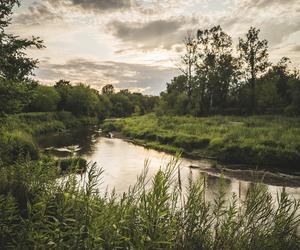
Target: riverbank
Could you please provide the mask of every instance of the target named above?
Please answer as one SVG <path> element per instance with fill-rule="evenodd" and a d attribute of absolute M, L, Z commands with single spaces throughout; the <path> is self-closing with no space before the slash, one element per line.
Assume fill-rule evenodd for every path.
<path fill-rule="evenodd" d="M 200 176 L 190 181 L 192 169 L 188 169 L 188 175 L 178 174 L 177 162 L 172 160 L 164 171 L 158 163 L 151 177 L 145 169 L 137 179 L 134 173 L 135 183 L 130 181 L 130 187 L 121 195 L 116 194 L 114 185 L 110 182 L 113 191 L 102 185 L 103 189 L 99 191 L 99 187 L 107 176 L 102 168 L 92 165 L 88 167 L 86 173 L 78 172 L 81 176 L 69 173 L 63 176 L 52 160 L 42 159 L 35 161 L 18 162 L 14 165 L 0 166 L 0 249 L 15 248 L 25 249 L 49 247 L 55 249 L 132 249 L 222 249 L 223 245 L 238 249 L 248 248 L 253 249 L 276 248 L 299 249 L 299 202 L 283 190 L 278 193 L 278 199 L 270 192 L 266 186 L 255 183 L 247 185 L 247 192 L 242 196 L 244 186 L 239 184 L 239 197 L 235 194 L 226 195 L 226 188 L 232 187 L 225 178 L 220 180 L 218 184 L 216 179 Z M 122 183 L 129 180 L 128 169 L 132 164 L 125 159 L 129 154 L 134 160 L 141 155 L 132 144 L 134 151 L 113 145 L 111 139 L 106 138 L 106 143 L 101 142 L 107 146 L 108 153 L 115 151 L 121 171 L 119 177 Z M 111 158 L 108 158 L 106 169 L 116 170 L 112 164 Z M 103 159 L 107 155 L 100 150 L 99 158 Z M 213 193 L 215 199 L 207 199 Z M 70 165 L 67 161 L 60 165 Z M 111 176 L 115 180 L 118 173 Z M 96 138 L 90 137 L 94 144 Z"/>
<path fill-rule="evenodd" d="M 23 113 L 15 115 L 9 115 L 1 119 L 0 138 L 0 164 L 4 165 L 8 164 L 12 164 L 23 159 L 36 160 L 40 159 L 41 153 L 39 147 L 37 144 L 37 137 L 43 135 L 51 133 L 57 133 L 86 126 L 93 126 L 99 124 L 99 119 L 92 117 L 77 117 L 68 112 L 37 112 L 35 113 Z"/>
<path fill-rule="evenodd" d="M 117 131 L 139 144 L 145 146 L 170 153 L 182 152 L 186 156 L 196 158 L 206 158 L 213 159 L 225 164 L 243 164 L 255 168 L 262 168 L 271 170 L 275 167 L 287 171 L 299 172 L 300 154 L 300 118 L 295 118 L 279 116 L 253 116 L 247 117 L 225 116 L 217 116 L 201 118 L 197 118 L 185 116 L 157 116 L 153 114 L 131 117 L 120 120 L 111 120 L 104 123 L 103 131 Z"/>

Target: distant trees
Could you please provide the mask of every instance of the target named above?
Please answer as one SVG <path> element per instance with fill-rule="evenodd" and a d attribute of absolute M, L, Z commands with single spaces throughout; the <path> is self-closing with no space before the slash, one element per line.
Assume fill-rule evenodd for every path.
<path fill-rule="evenodd" d="M 245 37 L 240 39 L 236 50 L 234 50 L 231 37 L 223 31 L 220 26 L 215 26 L 210 29 L 199 30 L 195 39 L 190 36 L 186 39 L 186 49 L 185 53 L 182 57 L 180 69 L 183 74 L 176 77 L 168 83 L 166 92 L 161 93 L 161 98 L 159 108 L 157 109 L 159 113 L 185 114 L 189 114 L 198 116 L 212 114 L 240 114 L 263 113 L 277 113 L 298 114 L 300 107 L 300 97 L 299 92 L 300 78 L 298 72 L 291 72 L 288 67 L 289 59 L 284 57 L 275 65 L 271 65 L 268 60 L 268 42 L 259 38 L 259 29 L 251 27 Z"/>
<path fill-rule="evenodd" d="M 61 98 L 59 94 L 56 90 L 56 89 L 52 87 L 39 85 L 35 90 L 34 97 L 32 101 L 29 105 L 29 109 L 32 111 L 49 112 L 56 111 L 58 107 L 59 102 Z"/>
<path fill-rule="evenodd" d="M 140 93 L 132 93 L 127 89 L 123 89 L 118 92 L 115 92 L 114 87 L 110 85 L 105 85 L 102 89 L 102 94 L 101 98 L 103 102 L 104 101 L 107 111 L 111 117 L 125 117 L 134 114 L 144 114 L 153 111 L 158 104 L 159 100 L 159 97 L 143 95 Z"/>
<path fill-rule="evenodd" d="M 86 86 L 82 84 L 72 87 L 69 98 L 67 100 L 66 106 L 66 110 L 70 111 L 74 114 L 76 115 L 89 116 L 97 116 L 99 112 L 100 108 L 100 103 L 97 92 L 96 92 L 88 86 Z"/>

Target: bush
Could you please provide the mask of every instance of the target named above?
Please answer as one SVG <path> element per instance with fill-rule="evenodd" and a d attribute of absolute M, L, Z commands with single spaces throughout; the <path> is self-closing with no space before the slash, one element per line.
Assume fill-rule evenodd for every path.
<path fill-rule="evenodd" d="M 49 112 L 56 111 L 59 103 L 60 101 L 60 96 L 56 89 L 52 87 L 39 85 L 36 90 L 35 96 L 33 100 L 29 106 L 29 111 L 45 112 Z"/>
<path fill-rule="evenodd" d="M 39 150 L 33 139 L 30 135 L 23 132 L 17 131 L 13 131 L 11 132 L 5 132 L 1 135 L 0 136 L 0 154 L 2 162 L 2 164 L 10 164 L 15 162 L 18 160 L 23 160 L 27 159 L 36 160 L 39 158 Z"/>

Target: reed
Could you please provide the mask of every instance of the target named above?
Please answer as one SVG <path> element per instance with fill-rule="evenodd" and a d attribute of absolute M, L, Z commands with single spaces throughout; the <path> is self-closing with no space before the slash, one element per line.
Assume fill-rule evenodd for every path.
<path fill-rule="evenodd" d="M 244 200 L 239 199 L 234 193 L 229 201 L 225 196 L 221 182 L 214 201 L 208 202 L 205 198 L 205 189 L 204 180 L 199 177 L 196 181 L 190 180 L 186 188 L 182 186 L 178 169 L 178 162 L 175 158 L 165 169 L 160 170 L 152 177 L 147 176 L 147 166 L 142 174 L 137 178 L 137 182 L 126 192 L 121 195 L 115 193 L 99 192 L 99 184 L 101 180 L 103 171 L 94 164 L 89 166 L 88 170 L 82 179 L 75 174 L 71 174 L 62 181 L 57 181 L 60 175 L 58 170 L 53 167 L 51 162 L 31 161 L 0 169 L 0 249 L 7 249 L 149 249 L 300 249 L 299 227 L 300 220 L 299 213 L 300 202 L 287 195 L 283 190 L 274 200 L 264 185 L 255 183 L 249 190 Z"/>

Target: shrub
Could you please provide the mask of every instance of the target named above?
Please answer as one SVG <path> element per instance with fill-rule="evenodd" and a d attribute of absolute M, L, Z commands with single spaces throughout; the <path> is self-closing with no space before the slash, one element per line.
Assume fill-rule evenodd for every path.
<path fill-rule="evenodd" d="M 66 158 L 57 160 L 56 164 L 58 165 L 62 172 L 69 172 L 73 171 L 74 172 L 81 171 L 85 171 L 87 166 L 87 161 L 84 159 L 80 157 L 75 157 L 77 158 Z"/>
<path fill-rule="evenodd" d="M 2 163 L 7 164 L 15 162 L 15 161 L 24 159 L 28 158 L 33 160 L 37 160 L 39 157 L 39 150 L 33 139 L 30 135 L 23 132 L 17 131 L 13 131 L 11 132 L 5 132 L 1 135 L 0 136 L 0 152 Z"/>
<path fill-rule="evenodd" d="M 52 87 L 39 85 L 36 90 L 35 96 L 29 107 L 29 111 L 48 112 L 56 111 L 58 106 L 58 104 L 60 101 L 60 96 L 56 89 Z"/>

